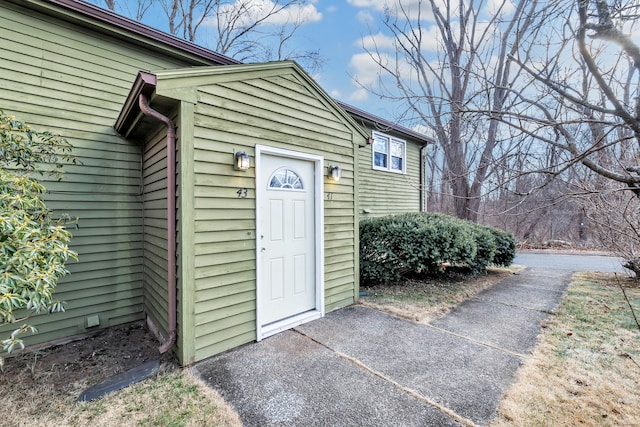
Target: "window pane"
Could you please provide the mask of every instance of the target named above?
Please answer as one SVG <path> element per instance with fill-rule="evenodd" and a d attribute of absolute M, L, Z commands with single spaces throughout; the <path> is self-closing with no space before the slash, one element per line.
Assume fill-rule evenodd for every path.
<path fill-rule="evenodd" d="M 303 184 L 299 176 L 295 171 L 285 168 L 281 168 L 274 172 L 269 182 L 269 188 L 280 189 L 293 189 L 300 190 L 304 189 Z"/>
<path fill-rule="evenodd" d="M 373 167 L 377 169 L 386 169 L 387 171 L 400 172 L 404 174 L 406 149 L 405 141 L 388 136 L 377 132 L 373 132 Z"/>
<path fill-rule="evenodd" d="M 374 152 L 378 152 L 386 154 L 388 151 L 387 144 L 388 140 L 385 138 L 383 138 L 376 136 L 374 143 Z"/>
<path fill-rule="evenodd" d="M 399 171 L 402 171 L 403 169 L 402 164 L 403 166 L 403 159 L 399 157 L 396 157 L 392 156 L 391 159 L 391 169 Z"/>
<path fill-rule="evenodd" d="M 375 152 L 374 155 L 374 165 L 380 167 L 387 167 L 387 155 L 382 153 Z"/>
<path fill-rule="evenodd" d="M 400 142 L 392 141 L 391 144 L 391 155 L 397 157 L 402 158 L 403 154 L 404 144 Z"/>

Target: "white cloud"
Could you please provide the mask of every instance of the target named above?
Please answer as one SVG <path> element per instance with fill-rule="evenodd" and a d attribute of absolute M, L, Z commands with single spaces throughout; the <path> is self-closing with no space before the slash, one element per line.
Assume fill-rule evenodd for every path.
<path fill-rule="evenodd" d="M 332 98 L 341 98 L 342 96 L 342 95 L 341 91 L 337 89 L 334 89 L 329 92 L 329 93 Z"/>
<path fill-rule="evenodd" d="M 363 47 L 368 50 L 383 49 L 395 49 L 395 41 L 394 37 L 387 36 L 379 32 L 379 33 L 366 36 L 359 40 L 353 44 L 357 47 Z"/>
<path fill-rule="evenodd" d="M 413 72 L 411 68 L 408 64 L 402 63 L 396 64 L 394 55 L 381 53 L 374 57 L 367 53 L 359 53 L 352 56 L 349 65 L 350 73 L 359 89 L 350 96 L 364 96 L 361 89 L 366 92 L 366 88 L 377 88 L 381 81 L 388 77 L 386 73 L 382 69 L 380 64 L 386 67 L 393 69 L 398 70 L 403 79 L 411 80 L 413 77 Z"/>
<path fill-rule="evenodd" d="M 393 15 L 404 15 L 405 13 L 413 19 L 417 18 L 419 16 L 423 19 L 432 20 L 433 18 L 432 10 L 428 3 L 417 0 L 348 0 L 349 4 L 357 8 L 368 9 L 378 12 L 388 11 Z M 438 0 L 435 2 L 444 4 L 444 0 Z"/>
<path fill-rule="evenodd" d="M 418 0 L 347 0 L 351 6 L 373 12 L 388 12 L 392 15 L 403 17 L 407 16 L 411 19 L 417 19 L 419 16 L 422 21 L 434 22 L 434 16 L 433 10 L 437 8 L 446 16 L 446 10 L 449 9 L 448 15 L 455 17 L 459 14 L 458 2 L 453 2 L 449 0 L 435 0 L 435 8 L 431 6 L 430 1 Z M 499 9 L 501 17 L 510 17 L 516 6 L 515 0 L 487 0 L 482 9 L 484 13 L 490 16 L 495 16 Z M 465 7 L 469 7 L 468 1 L 466 3 Z"/>
<path fill-rule="evenodd" d="M 352 70 L 352 74 L 355 80 L 360 84 L 365 86 L 369 86 L 374 84 L 378 81 L 380 73 L 380 67 L 372 57 L 367 53 L 359 53 L 352 56 L 348 67 Z M 389 58 L 386 54 L 378 58 L 385 64 L 389 64 Z"/>
<path fill-rule="evenodd" d="M 322 13 L 317 10 L 315 6 L 311 4 L 308 4 L 302 7 L 300 6 L 294 6 L 291 11 L 291 15 L 295 16 L 299 18 L 300 22 L 317 22 L 321 21 L 323 16 Z"/>
<path fill-rule="evenodd" d="M 367 100 L 369 93 L 366 89 L 363 88 L 359 88 L 350 94 L 348 100 L 351 102 L 359 102 Z"/>
<path fill-rule="evenodd" d="M 433 25 L 425 31 L 423 27 L 422 42 L 422 46 L 423 50 L 427 51 L 434 52 L 438 51 L 438 48 L 442 39 L 442 37 L 438 28 L 436 25 Z"/>
<path fill-rule="evenodd" d="M 640 26 L 636 20 L 630 21 L 624 21 L 622 28 L 622 32 L 630 36 L 635 43 L 638 44 L 640 43 Z"/>
<path fill-rule="evenodd" d="M 362 8 L 369 8 L 377 10 L 382 11 L 388 3 L 388 0 L 348 0 L 349 4 L 355 7 Z"/>
<path fill-rule="evenodd" d="M 269 15 L 264 21 L 265 24 L 280 25 L 290 23 L 308 23 L 321 21 L 323 17 L 322 13 L 317 10 L 314 4 L 310 3 L 303 5 L 294 5 L 288 8 L 279 10 L 275 13 L 272 11 L 279 8 L 270 0 L 236 0 L 236 2 L 224 5 L 220 7 L 219 18 L 228 15 L 230 19 L 234 19 L 240 15 L 240 20 L 234 23 L 236 27 L 260 20 Z M 216 19 L 209 19 L 208 24 L 216 25 Z"/>
<path fill-rule="evenodd" d="M 353 43 L 355 47 L 363 47 L 363 48 L 370 51 L 383 50 L 396 50 L 396 39 L 392 36 L 386 35 L 379 31 L 377 34 L 371 34 Z M 423 26 L 422 31 L 421 45 L 424 52 L 437 52 L 442 38 L 438 29 L 434 24 L 426 29 Z"/>
<path fill-rule="evenodd" d="M 496 16 L 500 12 L 500 17 L 505 17 L 510 16 L 515 9 L 515 3 L 510 0 L 490 0 L 487 2 L 486 9 L 487 13 L 491 16 Z"/>
<path fill-rule="evenodd" d="M 367 11 L 361 10 L 356 15 L 356 17 L 357 21 L 361 23 L 366 25 L 370 25 L 374 23 L 375 22 L 375 18 L 374 17 L 371 13 Z"/>

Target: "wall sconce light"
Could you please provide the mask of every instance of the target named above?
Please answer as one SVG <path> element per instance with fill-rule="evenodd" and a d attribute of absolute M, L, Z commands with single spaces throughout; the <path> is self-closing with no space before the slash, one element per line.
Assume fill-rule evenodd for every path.
<path fill-rule="evenodd" d="M 236 152 L 234 156 L 235 160 L 234 167 L 235 170 L 241 171 L 245 171 L 249 169 L 250 167 L 250 157 L 247 153 L 243 152 Z"/>
<path fill-rule="evenodd" d="M 339 181 L 342 175 L 342 171 L 340 167 L 336 165 L 330 165 L 328 166 L 329 174 L 329 179 L 335 182 Z"/>

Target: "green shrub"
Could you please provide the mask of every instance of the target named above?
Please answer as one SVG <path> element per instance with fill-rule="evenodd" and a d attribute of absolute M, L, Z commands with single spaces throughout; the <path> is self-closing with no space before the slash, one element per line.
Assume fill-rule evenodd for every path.
<path fill-rule="evenodd" d="M 16 328 L 8 338 L 0 340 L 0 348 L 10 353 L 16 346 L 23 347 L 23 343 L 19 336 L 28 331 L 37 332 L 26 322 L 30 315 L 45 312 L 63 311 L 62 303 L 55 300 L 53 295 L 59 279 L 70 273 L 65 266 L 69 258 L 77 260 L 77 254 L 68 247 L 71 235 L 65 228 L 67 216 L 55 217 L 53 212 L 47 208 L 42 198 L 46 190 L 34 176 L 48 173 L 60 180 L 64 162 L 76 163 L 70 154 L 72 147 L 65 139 L 49 132 L 39 132 L 12 116 L 6 115 L 0 109 L 0 325 L 15 324 Z M 0 367 L 3 360 L 0 356 Z"/>
<path fill-rule="evenodd" d="M 496 253 L 497 245 L 493 234 L 488 227 L 469 223 L 469 225 L 473 231 L 473 233 L 477 247 L 477 252 L 476 257 L 471 267 L 473 272 L 477 273 L 486 271 L 486 269 L 490 264 L 494 263 L 494 258 Z"/>
<path fill-rule="evenodd" d="M 412 273 L 434 275 L 443 270 L 445 265 L 466 266 L 474 273 L 483 273 L 490 264 L 509 265 L 515 255 L 515 239 L 508 233 L 442 214 L 426 213 L 408 213 L 364 220 L 360 224 L 360 277 L 363 282 L 391 282 L 400 280 L 405 274 Z"/>
<path fill-rule="evenodd" d="M 512 263 L 516 254 L 516 239 L 512 234 L 505 231 L 494 228 L 489 228 L 493 235 L 496 243 L 496 249 L 493 261 L 494 265 L 506 267 Z"/>

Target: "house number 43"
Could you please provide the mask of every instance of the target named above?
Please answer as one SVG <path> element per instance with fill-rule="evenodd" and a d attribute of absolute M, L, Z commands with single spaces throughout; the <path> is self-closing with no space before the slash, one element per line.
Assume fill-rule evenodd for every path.
<path fill-rule="evenodd" d="M 236 193 L 238 198 L 246 198 L 248 195 L 248 189 L 246 188 L 239 188 Z"/>

